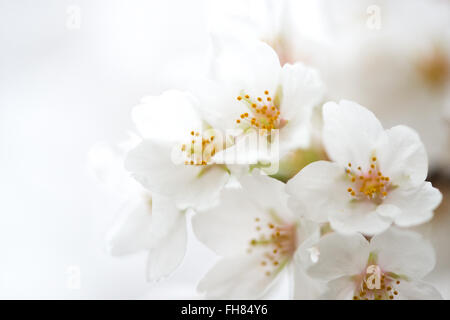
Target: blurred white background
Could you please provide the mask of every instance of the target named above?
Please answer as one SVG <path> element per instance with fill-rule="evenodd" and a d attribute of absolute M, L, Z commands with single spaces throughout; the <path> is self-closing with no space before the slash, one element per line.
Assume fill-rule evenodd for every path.
<path fill-rule="evenodd" d="M 98 140 L 113 144 L 125 138 L 126 131 L 133 128 L 129 115 L 132 107 L 146 94 L 158 94 L 167 87 L 184 85 L 181 77 L 197 70 L 194 62 L 188 65 L 178 65 L 180 76 L 175 79 L 167 76 L 167 70 L 172 70 L 180 57 L 196 56 L 199 62 L 207 47 L 201 1 L 171 0 L 167 1 L 47 0 L 40 1 L 24 0 L 13 1 L 0 0 L 0 178 L 0 253 L 0 298 L 141 298 L 159 284 L 148 284 L 145 280 L 145 254 L 123 259 L 111 257 L 106 253 L 104 238 L 115 217 L 120 201 L 97 184 L 88 168 L 87 153 Z M 192 274 L 191 286 L 205 270 L 196 268 L 198 275 Z M 168 282 L 178 283 L 186 278 L 175 275 Z M 193 269 L 188 258 L 182 269 Z M 79 290 L 76 281 L 78 270 L 81 276 Z M 176 295 L 184 294 L 178 288 Z"/>
<path fill-rule="evenodd" d="M 206 9 L 212 3 L 199 0 L 146 0 L 40 0 L 0 0 L 0 253 L 0 298 L 94 298 L 190 298 L 195 296 L 195 284 L 214 262 L 214 255 L 192 239 L 185 263 L 167 281 L 154 284 L 145 282 L 145 253 L 121 259 L 109 256 L 105 249 L 105 235 L 113 223 L 122 200 L 98 184 L 88 166 L 87 155 L 92 146 L 101 141 L 114 144 L 126 138 L 126 132 L 133 129 L 129 113 L 144 95 L 161 93 L 166 88 L 187 88 L 189 78 L 202 71 L 208 48 Z M 307 5 L 310 11 L 303 11 L 304 22 L 320 39 L 321 33 L 315 5 Z"/>

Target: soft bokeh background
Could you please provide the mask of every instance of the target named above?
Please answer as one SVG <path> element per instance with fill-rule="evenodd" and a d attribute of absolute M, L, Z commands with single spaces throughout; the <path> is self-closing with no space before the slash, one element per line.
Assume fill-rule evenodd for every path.
<path fill-rule="evenodd" d="M 154 284 L 145 282 L 145 253 L 118 259 L 106 254 L 104 238 L 125 201 L 97 182 L 88 163 L 88 153 L 95 144 L 103 142 L 113 145 L 123 140 L 133 128 L 129 115 L 131 109 L 142 96 L 159 93 L 168 88 L 187 88 L 189 79 L 202 71 L 208 48 L 208 30 L 230 29 L 225 12 L 237 13 L 239 23 L 247 23 L 246 14 L 255 14 L 255 3 L 243 5 L 232 1 L 170 0 L 161 1 L 129 0 L 41 0 L 0 0 L 0 253 L 0 298 L 138 298 L 194 298 L 196 283 L 214 262 L 215 256 L 191 237 L 187 257 L 181 268 L 165 281 Z M 329 45 L 338 36 L 327 34 L 327 22 L 335 21 L 325 17 L 323 2 L 296 1 L 296 20 L 301 35 L 295 37 L 306 61 L 315 46 Z M 449 203 L 442 206 L 434 221 L 419 229 L 432 238 L 438 250 L 438 266 L 428 278 L 450 299 L 450 258 L 448 249 L 450 229 Z M 441 173 L 450 166 L 441 159 L 435 182 L 448 190 L 448 177 Z M 333 10 L 334 17 L 348 14 L 349 6 Z M 425 109 L 422 114 L 415 109 L 419 117 L 429 115 Z M 333 30 L 349 34 L 348 30 Z M 274 297 L 284 298 L 282 293 Z"/>

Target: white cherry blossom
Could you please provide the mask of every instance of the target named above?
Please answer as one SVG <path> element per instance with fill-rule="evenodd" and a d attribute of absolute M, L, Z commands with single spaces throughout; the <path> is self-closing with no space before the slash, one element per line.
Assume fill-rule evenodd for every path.
<path fill-rule="evenodd" d="M 415 232 L 403 230 L 393 227 L 383 233 L 373 237 L 370 241 L 360 234 L 346 235 L 335 233 L 328 234 L 321 238 L 316 246 L 319 252 L 319 261 L 308 268 L 308 274 L 319 279 L 327 281 L 327 289 L 321 298 L 326 299 L 381 300 L 428 299 L 442 299 L 440 293 L 433 287 L 421 280 L 435 267 L 435 254 L 431 245 Z"/>
<path fill-rule="evenodd" d="M 160 96 L 153 96 L 145 98 L 142 103 L 133 109 L 133 118 L 139 131 L 144 139 L 137 147 L 130 151 L 124 165 L 140 183 L 149 191 L 173 199 L 179 209 L 198 208 L 211 205 L 228 179 L 228 170 L 225 166 L 215 164 L 212 158 L 215 152 L 222 148 L 222 141 L 214 140 L 214 135 L 209 131 L 207 137 L 203 130 L 202 121 L 194 109 L 195 100 L 189 93 L 171 90 L 165 92 Z M 205 145 L 209 146 L 207 155 L 204 151 Z"/>
<path fill-rule="evenodd" d="M 287 191 L 291 195 L 290 204 L 294 210 L 299 206 L 306 206 L 306 214 L 309 218 L 319 222 L 330 222 L 333 229 L 343 233 L 361 232 L 368 235 L 376 234 L 386 229 L 393 223 L 405 227 L 421 224 L 431 219 L 434 211 L 441 201 L 443 195 L 426 181 L 428 167 L 426 151 L 418 135 L 411 129 L 405 126 L 397 126 L 385 131 L 372 112 L 357 104 L 349 101 L 341 101 L 339 105 L 333 102 L 325 104 L 323 112 L 324 122 L 323 140 L 325 148 L 331 161 L 318 161 L 307 166 L 288 182 Z"/>
<path fill-rule="evenodd" d="M 245 139 L 238 139 L 246 133 L 256 131 L 266 133 L 270 144 L 272 130 L 278 130 L 280 154 L 276 155 L 277 159 L 288 151 L 301 147 L 307 147 L 310 143 L 310 124 L 313 107 L 322 100 L 324 88 L 317 72 L 313 69 L 299 63 L 293 65 L 287 64 L 281 67 L 277 54 L 270 46 L 262 42 L 254 40 L 243 41 L 223 36 L 212 37 L 213 51 L 210 73 L 207 78 L 197 83 L 194 90 L 196 96 L 199 100 L 199 109 L 202 116 L 212 127 L 224 131 L 235 130 L 236 145 Z"/>
<path fill-rule="evenodd" d="M 261 298 L 285 272 L 292 272 L 294 297 L 299 298 L 310 299 L 317 295 L 320 289 L 320 283 L 312 280 L 305 274 L 303 269 L 306 265 L 309 257 L 307 251 L 302 249 L 307 243 L 312 243 L 318 239 L 319 235 L 318 225 L 304 220 L 298 220 L 294 214 L 288 209 L 286 204 L 287 196 L 284 191 L 284 183 L 260 174 L 255 173 L 251 176 L 241 177 L 241 189 L 228 189 L 223 191 L 219 205 L 206 211 L 198 213 L 193 219 L 193 226 L 196 236 L 204 243 L 222 257 L 206 275 L 199 285 L 198 290 L 205 293 L 207 298 L 236 299 L 252 299 Z"/>

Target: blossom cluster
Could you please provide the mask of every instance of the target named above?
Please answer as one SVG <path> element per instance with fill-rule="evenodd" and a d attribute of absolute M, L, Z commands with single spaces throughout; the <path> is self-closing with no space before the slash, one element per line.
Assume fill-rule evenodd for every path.
<path fill-rule="evenodd" d="M 422 280 L 435 266 L 435 255 L 431 244 L 409 228 L 429 221 L 442 199 L 441 193 L 426 180 L 428 169 L 427 153 L 419 135 L 411 128 L 400 124 L 386 130 L 371 111 L 353 101 L 326 102 L 326 88 L 318 71 L 299 62 L 281 65 L 277 53 L 266 43 L 259 41 L 242 41 L 228 37 L 215 37 L 213 43 L 214 49 L 208 72 L 201 80 L 196 80 L 189 91 L 169 90 L 158 96 L 149 96 L 133 109 L 132 117 L 139 134 L 125 158 L 125 170 L 139 183 L 138 204 L 113 229 L 108 240 L 111 253 L 119 255 L 148 250 L 147 278 L 151 281 L 169 276 L 182 263 L 187 247 L 187 226 L 191 223 L 196 238 L 219 255 L 220 259 L 202 279 L 197 288 L 206 298 L 231 299 L 260 299 L 286 274 L 292 282 L 292 299 L 435 299 L 441 296 L 436 289 Z"/>

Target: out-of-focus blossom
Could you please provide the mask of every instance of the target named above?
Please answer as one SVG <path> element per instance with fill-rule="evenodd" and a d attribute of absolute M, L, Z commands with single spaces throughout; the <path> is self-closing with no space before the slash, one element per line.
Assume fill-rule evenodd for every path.
<path fill-rule="evenodd" d="M 193 226 L 196 236 L 209 247 L 222 257 L 203 279 L 198 288 L 201 292 L 205 292 L 207 298 L 242 299 L 253 299 L 262 297 L 267 291 L 281 276 L 285 272 L 292 272 L 294 297 L 298 298 L 309 299 L 316 297 L 321 289 L 319 281 L 312 281 L 304 272 L 304 268 L 310 260 L 307 250 L 318 238 L 320 234 L 318 225 L 297 217 L 288 209 L 286 204 L 287 196 L 284 191 L 284 184 L 274 179 L 255 173 L 240 180 L 243 189 L 230 189 L 223 191 L 219 205 L 211 209 L 197 214 L 193 219 Z"/>
<path fill-rule="evenodd" d="M 440 204 L 442 197 L 441 193 L 428 182 L 424 182 L 428 169 L 427 156 L 423 145 L 418 135 L 411 129 L 405 126 L 397 126 L 385 131 L 377 119 L 370 111 L 355 103 L 348 101 L 342 101 L 339 105 L 333 102 L 327 103 L 323 109 L 324 125 L 324 142 L 325 148 L 332 162 L 322 161 L 315 162 L 307 166 L 296 176 L 288 182 L 287 192 L 292 196 L 290 204 L 294 210 L 305 205 L 308 217 L 318 222 L 330 222 L 333 229 L 343 233 L 361 232 L 370 235 L 376 234 L 385 230 L 393 223 L 405 227 L 421 224 L 432 218 L 433 210 Z"/>
<path fill-rule="evenodd" d="M 329 97 L 333 100 L 347 99 L 357 101 L 372 110 L 387 127 L 399 124 L 405 124 L 417 130 L 423 140 L 430 158 L 430 165 L 445 167 L 450 159 L 447 152 L 448 146 L 449 125 L 444 118 L 444 106 L 449 103 L 450 81 L 450 3 L 446 1 L 401 0 L 397 1 L 375 0 L 350 0 L 338 1 L 322 0 L 322 11 L 329 30 L 329 40 L 324 51 L 316 56 L 315 64 L 320 69 L 329 90 Z"/>
<path fill-rule="evenodd" d="M 153 195 L 152 197 L 144 198 L 131 208 L 128 209 L 110 232 L 108 238 L 108 247 L 110 254 L 119 256 L 136 253 L 142 251 L 148 251 L 147 272 L 147 279 L 150 281 L 158 280 L 172 273 L 181 263 L 186 251 L 187 236 L 186 225 L 186 213 L 176 208 L 175 203 L 170 199 L 165 197 Z"/>
<path fill-rule="evenodd" d="M 173 199 L 179 209 L 198 208 L 211 205 L 228 179 L 228 170 L 223 165 L 216 165 L 213 161 L 216 146 L 219 152 L 222 147 L 214 139 L 214 135 L 205 136 L 202 130 L 203 126 L 201 121 L 193 107 L 194 99 L 189 93 L 175 91 L 167 91 L 160 96 L 145 98 L 142 103 L 133 110 L 133 119 L 144 139 L 137 147 L 130 151 L 124 165 L 140 183 L 153 194 L 159 194 Z M 205 143 L 212 146 L 208 155 L 203 152 Z"/>
<path fill-rule="evenodd" d="M 124 161 L 126 153 L 137 145 L 141 141 L 140 137 L 133 133 L 129 133 L 126 139 L 114 146 L 103 142 L 98 142 L 89 150 L 88 157 L 88 166 L 90 171 L 94 175 L 98 182 L 110 192 L 123 201 L 126 201 L 138 195 L 146 193 L 145 189 L 134 179 L 130 175 L 124 168 Z"/>
<path fill-rule="evenodd" d="M 298 61 L 306 62 L 311 59 L 311 55 L 315 52 L 317 44 L 313 41 L 311 37 L 307 37 L 304 31 L 307 25 L 305 21 L 308 16 L 301 11 L 296 9 L 296 5 L 300 4 L 299 1 L 281 0 L 237 0 L 223 1 L 209 1 L 207 7 L 208 29 L 213 33 L 225 34 L 244 39 L 257 39 L 265 42 L 271 46 L 277 53 L 280 59 L 281 65 L 288 63 L 294 63 Z"/>
<path fill-rule="evenodd" d="M 324 88 L 317 72 L 313 69 L 299 63 L 293 65 L 287 64 L 281 67 L 277 54 L 271 47 L 262 42 L 254 40 L 242 41 L 227 37 L 213 37 L 213 56 L 209 78 L 199 83 L 195 91 L 199 101 L 200 114 L 214 128 L 224 132 L 235 130 L 236 144 L 246 140 L 241 138 L 249 132 L 266 132 L 270 144 L 272 129 L 279 133 L 279 145 L 281 157 L 287 152 L 296 148 L 309 146 L 311 133 L 310 123 L 313 107 L 323 98 Z"/>
<path fill-rule="evenodd" d="M 400 230 L 393 227 L 383 233 L 373 237 L 369 242 L 362 234 L 344 235 L 336 233 L 328 234 L 321 238 L 316 247 L 319 252 L 319 261 L 307 269 L 309 275 L 328 282 L 327 289 L 322 298 L 327 299 L 380 300 L 414 299 L 442 299 L 441 294 L 432 286 L 420 280 L 435 267 L 435 254 L 431 245 L 418 234 L 411 231 Z"/>
<path fill-rule="evenodd" d="M 152 195 L 130 176 L 123 166 L 123 162 L 127 151 L 136 146 L 140 142 L 141 138 L 133 134 L 125 141 L 116 147 L 112 147 L 104 144 L 99 144 L 93 147 L 89 154 L 89 165 L 100 182 L 118 197 L 122 198 L 123 202 L 119 210 L 119 216 L 107 236 L 107 250 L 111 255 L 120 256 L 132 254 L 143 251 L 148 251 L 147 278 L 150 281 L 158 280 L 172 273 L 182 261 L 186 251 L 186 213 L 176 208 L 174 202 L 167 198 L 157 195 Z"/>

